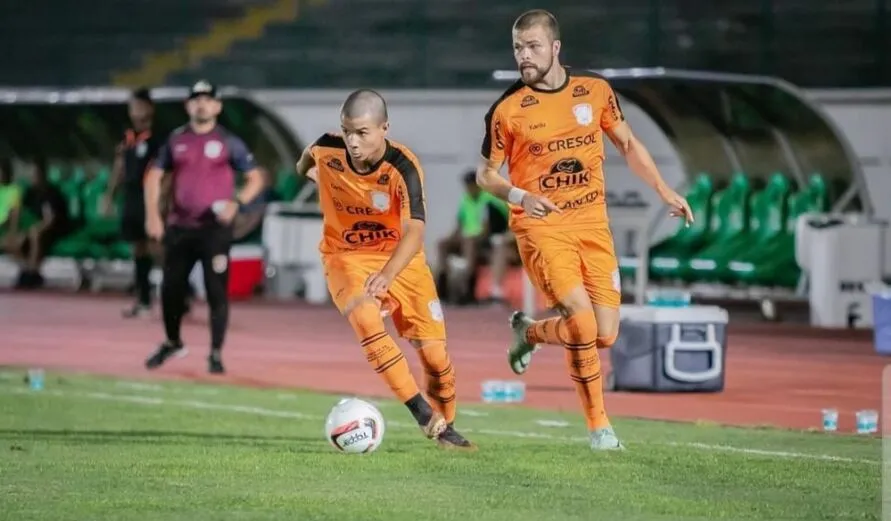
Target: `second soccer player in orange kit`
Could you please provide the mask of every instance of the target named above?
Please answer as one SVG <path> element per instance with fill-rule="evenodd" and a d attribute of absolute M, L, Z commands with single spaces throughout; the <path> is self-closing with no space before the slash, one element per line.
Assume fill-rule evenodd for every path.
<path fill-rule="evenodd" d="M 373 90 L 357 90 L 348 97 L 341 110 L 342 135 L 325 134 L 305 150 L 297 164 L 297 172 L 316 182 L 323 216 L 323 237 L 320 247 L 330 293 L 337 307 L 351 324 L 371 366 L 382 377 L 399 400 L 406 405 L 426 436 L 449 448 L 474 449 L 473 445 L 453 428 L 456 411 L 455 373 L 446 349 L 444 318 L 433 279 L 422 248 L 426 214 L 422 169 L 417 158 L 405 147 L 386 138 L 389 125 L 385 100 Z M 407 338 L 416 349 L 425 372 L 427 399 L 421 394 L 402 351 L 386 330 L 382 318 L 391 315 L 400 336 Z"/>
<path fill-rule="evenodd" d="M 622 449 L 605 411 L 598 347 L 611 347 L 619 332 L 620 279 L 607 214 L 603 169 L 604 149 L 603 140 L 606 136 L 624 156 L 631 170 L 649 184 L 672 209 L 672 214 L 692 221 L 692 214 L 686 201 L 666 185 L 646 148 L 631 132 L 617 98 L 606 79 L 593 73 L 573 71 L 561 66 L 558 58 L 561 44 L 556 17 L 540 9 L 521 14 L 512 28 L 514 53 L 521 76 L 494 104 L 485 117 L 486 131 L 481 152 L 484 159 L 476 175 L 479 186 L 512 204 L 510 226 L 515 235 L 526 272 L 535 286 L 560 313 L 559 317 L 536 321 L 517 311 L 510 317 L 514 340 L 508 356 L 514 373 L 523 374 L 540 344 L 562 345 L 565 349 L 566 364 L 581 401 L 593 450 Z M 500 175 L 500 168 L 507 162 L 509 181 Z"/>

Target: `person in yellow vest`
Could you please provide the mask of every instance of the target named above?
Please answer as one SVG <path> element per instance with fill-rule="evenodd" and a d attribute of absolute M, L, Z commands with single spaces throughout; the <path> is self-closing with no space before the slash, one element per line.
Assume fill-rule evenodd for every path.
<path fill-rule="evenodd" d="M 486 252 L 490 252 L 489 262 L 492 273 L 489 302 L 501 302 L 503 298 L 502 282 L 506 272 L 509 256 L 509 251 L 512 245 L 507 227 L 509 209 L 505 202 L 480 189 L 475 182 L 475 172 L 469 171 L 463 177 L 465 192 L 460 202 L 457 217 L 457 226 L 453 232 L 439 242 L 437 279 L 444 295 L 460 304 L 470 304 L 476 300 L 474 293 L 475 272 L 484 258 Z M 457 289 L 458 296 L 444 290 L 446 286 Z"/>

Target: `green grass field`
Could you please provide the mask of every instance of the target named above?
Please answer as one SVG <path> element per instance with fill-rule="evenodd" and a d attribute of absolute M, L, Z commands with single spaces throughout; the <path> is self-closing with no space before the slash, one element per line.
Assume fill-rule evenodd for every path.
<path fill-rule="evenodd" d="M 578 415 L 500 406 L 468 405 L 459 416 L 459 425 L 481 448 L 476 454 L 445 452 L 421 436 L 400 404 L 379 402 L 389 425 L 383 445 L 375 454 L 354 456 L 336 453 L 323 438 L 323 417 L 339 397 L 286 390 L 266 390 L 179 383 L 139 382 L 71 375 L 47 374 L 45 391 L 29 392 L 20 372 L 6 370 L 0 379 L 0 520 L 301 520 L 364 521 L 379 520 L 446 521 L 693 520 L 812 520 L 880 519 L 881 442 L 876 439 L 759 429 L 739 429 L 631 420 L 614 422 L 629 450 L 619 453 L 593 453 L 586 447 L 583 424 Z"/>

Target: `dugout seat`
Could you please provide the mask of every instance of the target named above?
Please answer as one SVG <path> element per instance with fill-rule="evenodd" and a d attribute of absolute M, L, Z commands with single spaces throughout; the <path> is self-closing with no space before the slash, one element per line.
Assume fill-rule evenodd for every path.
<path fill-rule="evenodd" d="M 804 214 L 812 212 L 824 212 L 828 210 L 828 191 L 825 179 L 819 174 L 813 174 L 806 187 L 790 195 L 788 199 L 786 216 L 782 231 L 762 247 L 750 249 L 740 253 L 727 264 L 728 277 L 734 282 L 751 285 L 793 288 L 797 285 L 800 275 L 800 269 L 795 260 L 795 229 L 798 218 Z"/>
<path fill-rule="evenodd" d="M 745 251 L 762 249 L 782 233 L 784 226 L 785 206 L 790 190 L 790 180 L 781 173 L 774 173 L 764 188 L 751 196 L 748 202 L 748 226 L 722 241 L 716 242 L 689 259 L 684 267 L 688 279 L 698 282 L 725 282 L 729 279 L 727 266 L 730 261 Z"/>
<path fill-rule="evenodd" d="M 701 240 L 701 244 L 697 250 L 676 251 L 671 254 L 663 254 L 651 260 L 651 272 L 654 278 L 661 279 L 681 279 L 685 277 L 686 273 L 684 269 L 688 260 L 699 252 L 717 244 L 723 244 L 744 231 L 747 226 L 747 202 L 751 189 L 750 181 L 744 173 L 736 173 L 728 186 L 720 191 L 713 194 L 709 205 L 708 231 Z"/>
<path fill-rule="evenodd" d="M 711 177 L 705 173 L 700 173 L 687 193 L 686 198 L 693 212 L 695 219 L 694 223 L 688 227 L 685 221 L 681 220 L 675 234 L 654 245 L 650 251 L 649 269 L 651 278 L 658 278 L 664 276 L 659 267 L 692 251 L 696 251 L 701 248 L 707 238 L 711 209 L 711 201 L 714 194 L 714 183 Z M 629 274 L 633 274 L 633 268 Z"/>

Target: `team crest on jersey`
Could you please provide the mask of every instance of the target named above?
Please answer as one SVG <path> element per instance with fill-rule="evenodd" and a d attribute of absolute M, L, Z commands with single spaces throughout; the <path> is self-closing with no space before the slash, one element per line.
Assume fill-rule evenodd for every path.
<path fill-rule="evenodd" d="M 223 146 L 219 141 L 213 140 L 206 143 L 204 147 L 204 153 L 207 158 L 211 159 L 215 159 L 219 157 L 222 152 Z"/>
<path fill-rule="evenodd" d="M 371 203 L 373 208 L 381 212 L 387 211 L 390 207 L 390 198 L 389 194 L 382 192 L 375 191 L 371 193 Z"/>
<path fill-rule="evenodd" d="M 144 141 L 140 141 L 137 145 L 135 149 L 135 153 L 137 157 L 142 158 L 146 155 L 148 147 L 147 143 Z"/>
<path fill-rule="evenodd" d="M 579 125 L 585 126 L 590 125 L 593 121 L 593 110 L 591 105 L 587 103 L 583 103 L 572 106 L 572 111 Z"/>

